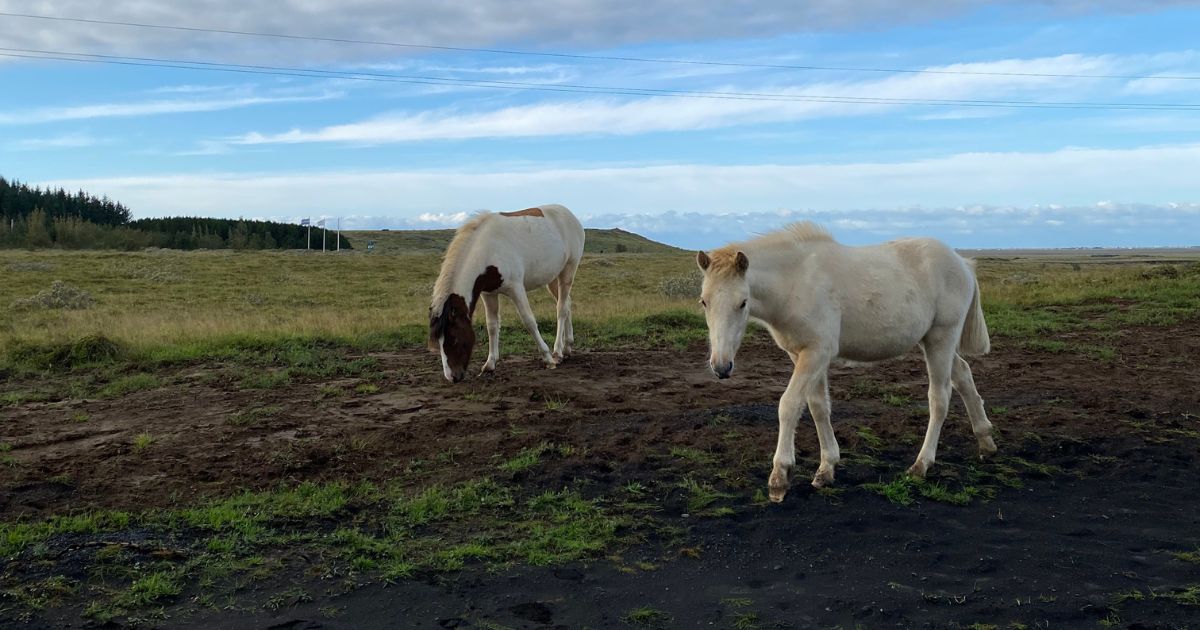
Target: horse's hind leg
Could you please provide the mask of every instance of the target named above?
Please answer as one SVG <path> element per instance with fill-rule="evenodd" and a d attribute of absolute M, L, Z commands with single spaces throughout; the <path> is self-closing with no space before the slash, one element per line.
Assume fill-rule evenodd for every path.
<path fill-rule="evenodd" d="M 517 286 L 510 296 L 514 303 L 521 319 L 527 330 L 537 345 L 546 368 L 556 368 L 556 362 L 552 356 L 549 348 L 539 332 L 536 319 L 529 304 L 527 295 L 523 288 Z"/>
<path fill-rule="evenodd" d="M 489 344 L 489 354 L 482 368 L 481 373 L 494 371 L 498 360 L 500 351 L 499 340 L 500 325 L 499 298 L 497 294 L 482 293 L 481 296 L 484 302 L 486 315 Z"/>
<path fill-rule="evenodd" d="M 560 274 L 558 278 L 553 284 L 557 284 L 557 292 L 555 296 L 557 300 L 557 327 L 554 354 L 555 358 L 560 360 L 571 355 L 573 348 L 573 323 L 571 293 L 576 267 L 569 264 Z"/>
<path fill-rule="evenodd" d="M 951 343 L 939 335 L 930 334 L 922 344 L 925 355 L 929 380 L 928 396 L 930 417 L 924 442 L 915 462 L 907 471 L 914 476 L 923 478 L 934 463 L 941 430 L 948 412 L 951 390 L 951 379 L 956 352 L 955 347 L 957 340 Z"/>
<path fill-rule="evenodd" d="M 972 372 L 968 363 L 960 356 L 956 356 L 953 364 L 952 375 L 952 383 L 965 405 L 973 433 L 977 440 L 981 460 L 995 453 L 997 449 L 992 437 L 992 425 L 987 417 L 982 399 L 978 393 L 973 380 Z"/>

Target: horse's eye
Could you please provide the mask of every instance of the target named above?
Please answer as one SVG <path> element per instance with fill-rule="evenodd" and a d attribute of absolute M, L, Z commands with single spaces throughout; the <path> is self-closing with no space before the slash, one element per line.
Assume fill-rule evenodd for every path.
<path fill-rule="evenodd" d="M 699 302 L 702 307 L 705 308 L 707 307 L 707 304 L 705 300 L 701 299 Z"/>
<path fill-rule="evenodd" d="M 747 305 L 747 300 L 743 300 L 739 308 L 741 309 L 745 309 Z"/>

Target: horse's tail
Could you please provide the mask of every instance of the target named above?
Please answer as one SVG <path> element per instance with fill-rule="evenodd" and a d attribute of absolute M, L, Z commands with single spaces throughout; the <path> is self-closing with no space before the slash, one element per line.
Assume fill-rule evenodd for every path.
<path fill-rule="evenodd" d="M 960 338 L 958 350 L 960 354 L 968 356 L 978 356 L 986 354 L 990 351 L 990 339 L 981 304 L 980 290 L 978 280 L 975 274 L 975 265 L 973 260 L 966 260 L 971 270 L 971 278 L 973 282 L 973 295 Z"/>

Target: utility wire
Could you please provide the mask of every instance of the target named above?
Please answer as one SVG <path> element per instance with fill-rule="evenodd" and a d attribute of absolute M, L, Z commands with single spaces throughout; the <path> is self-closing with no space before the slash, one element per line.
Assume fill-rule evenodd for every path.
<path fill-rule="evenodd" d="M 1022 108 L 1129 110 L 1171 110 L 1200 111 L 1200 104 L 1162 103 L 1125 103 L 915 98 L 745 92 L 720 92 L 574 84 L 545 84 L 526 82 L 414 75 L 223 63 L 187 60 L 122 56 L 0 47 L 0 56 L 91 63 L 297 77 L 500 89 L 599 94 L 737 100 L 889 105 L 911 105 Z"/>
<path fill-rule="evenodd" d="M 961 70 L 802 65 L 753 63 L 583 54 L 450 46 L 277 33 L 196 27 L 111 20 L 105 20 L 8 12 L 0 12 L 0 17 L 5 17 L 179 31 L 348 44 L 353 44 L 418 49 L 587 60 L 690 65 L 741 68 L 814 71 L 962 75 L 1014 77 L 1071 78 L 1133 80 L 1200 80 L 1198 75 L 1138 75 L 976 71 Z"/>

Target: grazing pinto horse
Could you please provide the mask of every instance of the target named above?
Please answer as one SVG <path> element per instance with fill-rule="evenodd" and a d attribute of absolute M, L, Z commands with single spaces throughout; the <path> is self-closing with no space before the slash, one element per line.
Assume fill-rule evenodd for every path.
<path fill-rule="evenodd" d="M 827 369 L 832 361 L 870 362 L 901 356 L 916 345 L 922 347 L 930 380 L 928 393 L 930 418 L 923 446 L 908 473 L 922 478 L 934 463 L 937 445 L 953 387 L 963 399 L 982 459 L 996 451 L 991 427 L 964 356 L 986 354 L 991 348 L 973 265 L 941 242 L 926 238 L 908 238 L 868 247 L 849 247 L 836 243 L 826 230 L 805 221 L 759 238 L 697 255 L 697 262 L 704 275 L 701 299 L 710 333 L 711 353 L 709 365 L 720 379 L 729 378 L 748 320 L 765 325 L 778 345 L 789 354 L 796 367 L 779 404 L 779 436 L 768 487 L 772 502 L 782 501 L 788 489 L 788 471 L 795 463 L 794 432 L 806 401 L 818 433 L 821 461 L 811 485 L 818 488 L 833 482 L 840 451 L 830 421 Z"/>
<path fill-rule="evenodd" d="M 463 379 L 475 342 L 472 319 L 478 300 L 482 297 L 486 310 L 489 353 L 480 373 L 494 371 L 499 355 L 499 294 L 506 295 L 513 301 L 526 328 L 536 341 L 546 367 L 552 368 L 573 350 L 570 293 L 584 246 L 584 230 L 574 215 L 562 205 L 545 205 L 509 213 L 481 213 L 458 229 L 446 252 L 434 289 L 430 311 L 429 350 L 440 354 L 445 378 L 455 383 Z M 553 355 L 539 332 L 525 291 L 545 285 L 557 301 L 557 332 Z"/>

